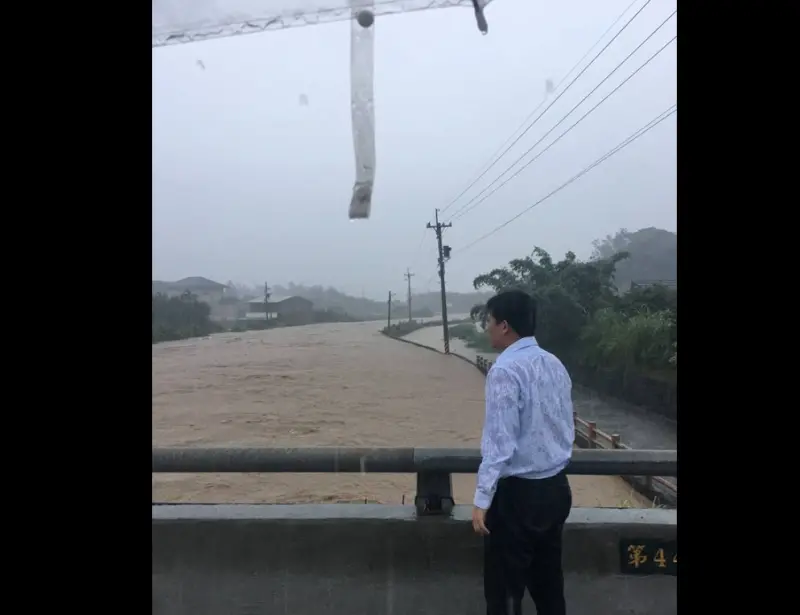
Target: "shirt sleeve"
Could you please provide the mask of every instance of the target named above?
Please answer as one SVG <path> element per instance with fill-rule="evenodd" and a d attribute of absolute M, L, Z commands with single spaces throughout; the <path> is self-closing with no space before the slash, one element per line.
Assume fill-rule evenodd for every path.
<path fill-rule="evenodd" d="M 520 389 L 518 380 L 507 370 L 494 365 L 487 376 L 485 388 L 486 410 L 481 446 L 482 459 L 477 476 L 477 486 L 474 498 L 474 506 L 484 509 L 488 509 L 494 496 L 502 470 L 510 461 L 516 449 L 520 425 L 519 409 Z"/>

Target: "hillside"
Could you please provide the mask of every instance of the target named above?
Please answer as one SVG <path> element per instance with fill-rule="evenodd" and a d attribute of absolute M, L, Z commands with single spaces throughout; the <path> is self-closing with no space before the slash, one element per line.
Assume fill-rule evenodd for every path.
<path fill-rule="evenodd" d="M 591 258 L 608 258 L 619 252 L 628 252 L 630 256 L 617 264 L 614 280 L 617 287 L 623 291 L 629 290 L 631 283 L 646 284 L 660 282 L 668 286 L 677 287 L 677 234 L 661 229 L 651 227 L 632 232 L 622 229 L 613 236 L 608 235 L 605 239 L 593 241 L 594 251 Z"/>

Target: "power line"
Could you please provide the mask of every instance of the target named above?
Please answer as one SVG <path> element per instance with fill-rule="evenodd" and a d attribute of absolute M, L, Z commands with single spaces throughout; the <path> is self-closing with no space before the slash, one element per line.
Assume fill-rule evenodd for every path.
<path fill-rule="evenodd" d="M 424 259 L 426 261 L 433 256 L 436 252 L 436 243 L 433 243 L 430 247 L 430 249 L 426 251 Z M 431 275 L 427 280 L 424 285 L 426 289 L 430 287 L 430 285 L 433 280 L 438 274 L 438 267 Z M 419 263 L 421 252 L 419 249 L 417 252 L 417 256 L 412 263 L 411 268 L 416 268 Z M 424 236 L 427 236 L 427 229 L 426 227 Z M 419 246 L 422 247 L 422 241 Z"/>
<path fill-rule="evenodd" d="M 649 36 L 604 79 L 576 105 L 555 125 L 527 150 L 499 176 L 470 201 L 452 215 L 451 220 L 461 218 L 475 208 L 509 182 L 515 178 L 525 169 L 540 157 L 620 89 L 671 44 L 676 40 L 677 35 L 668 41 L 611 91 L 538 154 L 486 195 L 481 197 L 482 194 L 533 150 L 539 144 L 592 94 L 658 30 L 656 30 Z M 678 11 L 674 11 L 659 27 L 663 26 Z"/>
<path fill-rule="evenodd" d="M 539 104 L 523 121 L 511 134 L 501 146 L 493 153 L 488 162 L 489 166 L 485 168 L 481 174 L 447 205 L 441 210 L 444 212 L 463 196 L 475 183 L 498 162 L 507 149 L 493 162 L 492 161 L 508 144 L 517 132 L 524 128 L 528 120 L 543 106 L 548 97 L 547 93 Z M 560 87 L 597 46 L 602 40 L 617 24 L 622 18 L 638 0 L 633 0 L 617 17 L 612 23 L 595 42 L 555 86 L 554 91 Z M 513 146 L 525 133 L 523 132 L 509 147 Z M 568 90 L 572 83 L 570 83 L 562 94 Z M 620 33 L 629 25 L 625 24 Z M 641 8 L 639 12 L 650 2 L 649 1 Z M 636 17 L 636 14 L 631 20 Z M 525 132 L 530 128 L 528 127 Z"/>
<path fill-rule="evenodd" d="M 674 104 L 620 143 L 583 170 L 549 193 L 510 219 L 484 235 L 469 244 L 460 250 L 459 253 L 468 249 L 492 235 L 516 220 L 535 207 L 556 194 L 597 166 L 601 164 L 623 149 L 676 112 L 678 104 Z"/>
<path fill-rule="evenodd" d="M 537 146 L 593 94 L 677 13 L 677 8 L 655 29 L 599 83 L 587 94 L 549 130 L 510 165 L 498 176 L 451 216 L 451 220 L 462 217 L 512 179 L 517 176 L 525 168 L 543 154 L 559 140 L 615 93 L 626 83 L 676 39 L 676 36 L 661 48 L 585 114 L 565 132 L 550 144 L 532 160 L 527 163 L 516 173 L 484 197 L 479 198 Z M 469 206 L 477 200 L 479 201 L 471 206 Z"/>
<path fill-rule="evenodd" d="M 424 243 L 424 241 L 427 235 L 426 229 L 424 229 L 414 254 L 412 261 L 412 267 L 416 266 L 420 251 Z"/>
<path fill-rule="evenodd" d="M 460 250 L 460 253 L 470 248 L 503 228 L 560 191 L 623 149 L 676 112 L 678 104 L 674 104 L 640 129 L 639 129 L 590 165 L 542 198 L 537 201 L 509 220 L 500 225 L 491 231 L 472 242 Z"/>
<path fill-rule="evenodd" d="M 636 18 L 649 5 L 652 0 L 647 0 L 638 10 L 575 77 L 565 88 L 523 131 L 520 135 L 515 138 L 489 166 L 456 197 L 442 209 L 442 214 L 456 202 L 484 176 L 538 121 L 572 86 Z M 526 118 L 526 122 L 541 106 L 544 101 Z M 629 6 L 622 14 L 624 14 L 631 7 Z"/>
<path fill-rule="evenodd" d="M 438 266 L 437 268 L 426 281 L 425 286 L 428 290 L 430 289 L 430 285 L 431 283 L 438 274 Z"/>

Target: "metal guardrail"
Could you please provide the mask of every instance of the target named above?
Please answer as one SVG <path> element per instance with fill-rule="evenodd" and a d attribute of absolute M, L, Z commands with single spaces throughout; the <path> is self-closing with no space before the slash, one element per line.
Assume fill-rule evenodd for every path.
<path fill-rule="evenodd" d="M 152 453 L 152 473 L 417 473 L 417 492 L 415 506 L 419 515 L 450 514 L 454 505 L 451 474 L 456 473 L 476 473 L 482 460 L 478 449 L 398 448 L 153 448 Z M 667 451 L 581 449 L 574 451 L 572 460 L 567 469 L 568 474 L 593 475 L 677 476 L 677 451 Z"/>
<path fill-rule="evenodd" d="M 608 434 L 598 429 L 596 422 L 583 420 L 576 415 L 574 416 L 576 434 L 584 440 L 589 450 L 634 450 L 621 442 L 619 434 Z M 668 475 L 649 475 L 639 474 L 644 478 L 633 486 L 641 487 L 641 491 L 647 495 L 656 494 L 669 502 L 676 503 L 678 492 L 677 484 L 663 477 Z"/>
<path fill-rule="evenodd" d="M 417 448 L 335 448 L 319 447 L 297 448 L 154 448 L 152 452 L 152 471 L 156 473 L 363 473 L 410 473 L 434 471 L 452 473 L 476 473 L 481 461 L 480 451 L 475 449 Z M 633 475 L 668 476 L 677 474 L 677 451 L 579 449 L 575 451 L 567 470 L 569 474 L 594 475 Z"/>

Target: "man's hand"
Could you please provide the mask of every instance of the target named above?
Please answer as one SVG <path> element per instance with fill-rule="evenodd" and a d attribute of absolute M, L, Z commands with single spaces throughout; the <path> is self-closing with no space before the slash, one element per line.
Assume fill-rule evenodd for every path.
<path fill-rule="evenodd" d="M 486 514 L 486 510 L 480 508 L 476 506 L 473 509 L 472 519 L 472 523 L 474 531 L 479 534 L 484 535 L 488 535 L 489 531 L 486 527 L 485 522 Z"/>

